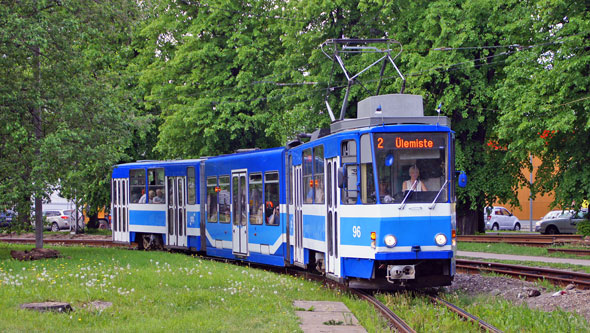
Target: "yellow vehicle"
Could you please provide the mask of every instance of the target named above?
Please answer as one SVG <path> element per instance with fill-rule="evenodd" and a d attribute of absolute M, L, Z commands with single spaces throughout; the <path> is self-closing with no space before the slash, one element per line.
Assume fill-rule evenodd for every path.
<path fill-rule="evenodd" d="M 98 212 L 97 214 L 98 226 L 99 229 L 110 229 L 110 218 L 111 220 L 110 214 L 107 213 L 105 207 L 102 207 Z M 83 208 L 84 222 L 87 226 L 90 221 L 90 216 L 88 216 L 87 209 L 86 205 L 84 210 Z"/>

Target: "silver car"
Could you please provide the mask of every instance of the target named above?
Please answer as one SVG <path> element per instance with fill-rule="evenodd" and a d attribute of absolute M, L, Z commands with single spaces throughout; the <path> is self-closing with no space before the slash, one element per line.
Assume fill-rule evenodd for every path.
<path fill-rule="evenodd" d="M 588 210 L 583 210 L 576 213 L 575 211 L 563 211 L 556 217 L 547 219 L 543 219 L 537 222 L 534 229 L 542 234 L 572 234 L 577 232 L 577 224 L 582 221 L 588 220 Z"/>
<path fill-rule="evenodd" d="M 51 231 L 56 232 L 63 229 L 70 229 L 70 218 L 71 210 L 48 210 L 43 212 L 43 216 L 45 217 L 46 223 L 45 221 L 46 228 L 50 229 Z"/>
<path fill-rule="evenodd" d="M 492 207 L 486 207 L 484 210 L 484 220 L 486 224 L 486 230 L 498 230 L 502 229 L 507 230 L 521 230 L 521 225 L 519 219 L 515 216 L 509 211 L 505 208 L 500 206 L 496 206 Z"/>

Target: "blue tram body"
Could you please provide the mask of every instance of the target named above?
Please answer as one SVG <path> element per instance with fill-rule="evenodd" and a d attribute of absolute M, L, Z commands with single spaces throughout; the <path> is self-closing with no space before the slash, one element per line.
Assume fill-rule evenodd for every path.
<path fill-rule="evenodd" d="M 310 141 L 281 148 L 245 151 L 232 154 L 186 161 L 148 161 L 118 165 L 113 169 L 112 192 L 113 240 L 120 242 L 136 242 L 145 248 L 153 244 L 202 251 L 208 255 L 278 266 L 297 266 L 320 271 L 329 277 L 359 288 L 385 289 L 401 286 L 438 286 L 450 284 L 455 273 L 455 202 L 454 135 L 445 117 L 423 117 L 421 96 L 408 95 L 384 95 L 372 97 L 360 102 L 358 108 L 359 118 L 335 122 L 329 130 L 315 132 Z"/>

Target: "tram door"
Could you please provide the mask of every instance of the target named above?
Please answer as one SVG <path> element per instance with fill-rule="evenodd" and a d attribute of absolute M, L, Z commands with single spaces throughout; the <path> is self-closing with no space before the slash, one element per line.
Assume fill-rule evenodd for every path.
<path fill-rule="evenodd" d="M 247 255 L 248 251 L 247 243 L 248 239 L 247 234 L 248 209 L 246 174 L 245 170 L 242 172 L 233 172 L 232 175 L 232 233 L 233 253 L 241 255 Z"/>
<path fill-rule="evenodd" d="M 186 246 L 187 242 L 186 229 L 186 204 L 185 200 L 186 196 L 186 188 L 185 190 L 186 177 L 168 177 L 168 199 L 167 204 L 168 208 L 167 215 L 167 238 L 168 240 L 167 245 L 172 246 Z"/>
<path fill-rule="evenodd" d="M 303 192 L 302 165 L 293 166 L 293 170 L 292 174 L 294 178 L 293 186 L 295 207 L 294 214 L 294 264 L 304 265 L 304 258 L 303 235 L 303 216 L 302 212 Z"/>
<path fill-rule="evenodd" d="M 127 202 L 128 184 L 128 179 L 124 178 L 118 178 L 112 180 L 112 205 L 111 209 L 112 215 L 112 233 L 114 242 L 123 242 L 127 243 L 130 241 L 129 236 L 128 201 Z"/>
<path fill-rule="evenodd" d="M 338 157 L 326 160 L 326 183 L 327 219 L 326 235 L 327 253 L 327 264 L 326 266 L 327 272 L 333 274 L 339 271 L 338 256 L 338 219 L 337 208 L 338 204 L 337 189 L 337 167 L 339 164 Z"/>

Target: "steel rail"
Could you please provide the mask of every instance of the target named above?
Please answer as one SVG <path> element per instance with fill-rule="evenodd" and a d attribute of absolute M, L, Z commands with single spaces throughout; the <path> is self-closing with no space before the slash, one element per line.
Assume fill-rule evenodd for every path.
<path fill-rule="evenodd" d="M 524 278 L 529 281 L 547 280 L 556 285 L 563 286 L 570 284 L 574 284 L 578 289 L 590 289 L 590 274 L 538 267 L 532 267 L 517 265 L 467 260 L 461 259 L 457 259 L 456 264 L 457 270 L 469 273 L 491 272 L 510 276 L 518 278 Z"/>
<path fill-rule="evenodd" d="M 361 290 L 357 289 L 349 289 L 350 292 L 370 303 L 378 310 L 382 313 L 382 314 L 395 328 L 398 332 L 402 332 L 415 333 L 416 331 L 410 327 L 407 323 L 388 307 L 373 296 Z"/>
<path fill-rule="evenodd" d="M 590 250 L 580 249 L 563 249 L 549 248 L 547 249 L 549 253 L 564 253 L 582 256 L 590 256 Z"/>
<path fill-rule="evenodd" d="M 473 315 L 461 308 L 437 296 L 428 295 L 433 303 L 437 303 L 443 305 L 453 312 L 460 316 L 463 319 L 477 324 L 483 330 L 489 332 L 502 332 L 501 330 L 488 323 Z"/>
<path fill-rule="evenodd" d="M 49 244 L 77 245 L 99 246 L 108 247 L 131 247 L 136 246 L 135 243 L 127 244 L 114 243 L 112 240 L 96 239 L 44 239 L 43 242 Z M 35 239 L 29 238 L 24 238 L 0 237 L 0 242 L 13 243 L 19 243 L 24 244 L 35 243 Z"/>
<path fill-rule="evenodd" d="M 535 246 L 548 246 L 558 244 L 582 242 L 582 235 L 539 235 L 533 234 L 515 235 L 511 234 L 501 235 L 487 235 L 463 235 L 457 236 L 457 241 L 462 242 L 498 243 L 504 243 L 524 245 Z"/>

